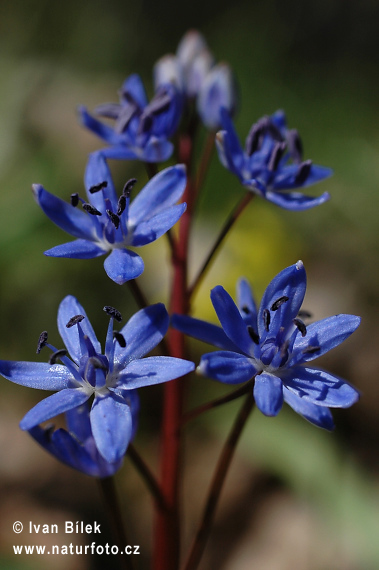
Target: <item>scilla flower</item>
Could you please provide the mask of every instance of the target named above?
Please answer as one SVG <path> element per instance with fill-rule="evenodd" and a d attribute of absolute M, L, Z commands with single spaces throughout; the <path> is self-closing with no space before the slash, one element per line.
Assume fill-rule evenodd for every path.
<path fill-rule="evenodd" d="M 0 374 L 15 383 L 30 387 L 57 392 L 40 402 L 25 415 L 19 426 L 24 430 L 29 430 L 57 415 L 77 408 L 90 400 L 92 405 L 89 414 L 91 431 L 96 447 L 103 458 L 110 463 L 118 462 L 123 456 L 134 433 L 132 405 L 129 392 L 138 388 L 172 380 L 188 373 L 194 369 L 194 363 L 181 359 L 162 356 L 142 358 L 160 342 L 167 331 L 169 318 L 163 303 L 153 305 L 136 313 L 117 333 L 113 329 L 113 320 L 121 321 L 121 316 L 117 310 L 111 307 L 104 308 L 111 317 L 106 338 L 104 354 L 83 308 L 73 296 L 67 296 L 60 305 L 58 313 L 58 329 L 67 349 L 58 350 L 48 343 L 47 332 L 42 333 L 39 340 L 37 353 L 46 345 L 53 352 L 48 363 L 0 361 Z M 56 364 L 59 359 L 63 364 Z"/>
<path fill-rule="evenodd" d="M 211 291 L 211 300 L 223 328 L 190 317 L 174 315 L 172 324 L 176 328 L 194 337 L 214 345 L 222 350 L 203 355 L 198 369 L 202 374 L 227 384 L 238 384 L 254 379 L 254 395 L 258 409 L 267 416 L 276 416 L 285 402 L 311 422 L 326 429 L 333 429 L 333 421 L 329 407 L 347 408 L 356 402 L 359 396 L 357 390 L 341 379 L 321 369 L 308 367 L 308 363 L 343 342 L 359 325 L 360 317 L 342 314 L 330 317 L 306 326 L 299 316 L 306 288 L 306 275 L 303 263 L 299 261 L 281 272 L 274 278 L 265 291 L 258 311 L 247 282 L 243 279 L 238 285 L 238 308 L 228 293 L 219 285 Z"/>
<path fill-rule="evenodd" d="M 329 177 L 332 173 L 331 169 L 321 166 L 313 165 L 311 160 L 303 160 L 303 153 L 301 140 L 296 130 L 287 129 L 285 114 L 279 110 L 270 117 L 264 117 L 252 126 L 245 142 L 245 149 L 242 149 L 232 122 L 227 112 L 222 109 L 221 114 L 223 130 L 219 131 L 216 136 L 216 144 L 220 161 L 228 169 L 239 178 L 240 182 L 249 190 L 274 203 L 283 208 L 291 210 L 305 210 L 323 203 L 331 197 L 327 192 L 316 198 L 303 195 L 298 189 L 306 187 Z"/>
<path fill-rule="evenodd" d="M 47 192 L 42 186 L 37 184 L 33 186 L 35 199 L 45 213 L 54 223 L 78 239 L 55 247 L 45 252 L 47 256 L 83 259 L 93 258 L 109 253 L 104 263 L 105 270 L 109 277 L 118 284 L 122 284 L 141 275 L 144 269 L 143 259 L 129 247 L 141 247 L 156 240 L 171 228 L 178 220 L 186 209 L 186 203 L 176 204 L 184 192 L 186 181 L 185 168 L 179 165 L 165 169 L 151 179 L 130 204 L 130 196 L 135 178 L 126 183 L 122 195 L 118 197 L 115 190 L 110 172 L 105 159 L 101 153 L 92 153 L 89 158 L 85 174 L 85 185 L 87 193 L 87 203 L 76 194 L 71 194 L 71 204 L 64 201 Z"/>
<path fill-rule="evenodd" d="M 120 103 L 106 103 L 98 106 L 95 110 L 96 115 L 114 120 L 114 126 L 107 125 L 89 114 L 85 107 L 79 107 L 79 112 L 82 124 L 110 145 L 101 152 L 109 158 L 131 160 L 135 159 L 147 162 L 161 162 L 167 160 L 173 152 L 173 144 L 167 140 L 175 133 L 180 120 L 182 109 L 182 97 L 180 91 L 171 83 L 161 84 L 157 89 L 154 97 L 149 104 L 140 76 L 133 74 L 126 79 L 120 91 Z"/>

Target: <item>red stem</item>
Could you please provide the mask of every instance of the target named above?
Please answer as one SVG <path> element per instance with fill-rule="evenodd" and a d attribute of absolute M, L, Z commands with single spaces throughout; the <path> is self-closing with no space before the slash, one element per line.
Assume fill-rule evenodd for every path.
<path fill-rule="evenodd" d="M 179 566 L 180 546 L 180 490 L 181 444 L 180 435 L 185 384 L 184 379 L 180 378 L 165 384 L 164 395 L 161 458 L 161 487 L 168 509 L 164 510 L 158 506 L 155 530 L 155 540 L 153 562 L 153 570 L 177 570 Z M 173 276 L 170 311 L 179 314 L 188 314 L 189 307 L 187 291 L 187 271 L 188 245 L 193 205 L 193 181 L 191 177 L 190 167 L 192 158 L 193 136 L 183 136 L 180 141 L 179 153 L 180 161 L 187 165 L 187 184 L 183 199 L 187 204 L 187 208 L 179 222 L 179 233 L 172 256 Z M 173 357 L 185 358 L 185 346 L 184 335 L 176 330 L 170 329 L 168 338 L 170 353 Z"/>

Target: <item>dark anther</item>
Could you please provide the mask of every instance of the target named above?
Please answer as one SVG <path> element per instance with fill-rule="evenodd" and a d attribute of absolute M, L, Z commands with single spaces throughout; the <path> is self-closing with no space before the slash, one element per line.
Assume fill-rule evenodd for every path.
<path fill-rule="evenodd" d="M 112 223 L 115 227 L 117 229 L 118 229 L 120 221 L 118 215 L 114 214 L 111 210 L 107 209 L 106 212 Z"/>
<path fill-rule="evenodd" d="M 307 179 L 310 173 L 310 172 L 312 165 L 312 160 L 308 160 L 301 163 L 296 174 L 294 182 L 297 185 L 302 185 Z"/>
<path fill-rule="evenodd" d="M 90 356 L 92 357 L 89 357 L 87 363 L 87 367 L 90 363 L 94 368 L 98 369 L 101 369 L 106 371 L 108 370 L 105 364 L 99 358 L 95 356 Z"/>
<path fill-rule="evenodd" d="M 58 350 L 51 355 L 49 359 L 49 364 L 56 364 L 56 361 L 62 357 L 66 356 L 67 354 L 67 350 L 63 349 L 59 349 L 61 350 Z"/>
<path fill-rule="evenodd" d="M 304 318 L 312 318 L 313 315 L 309 311 L 301 309 L 298 313 L 298 317 L 303 319 Z"/>
<path fill-rule="evenodd" d="M 293 322 L 300 332 L 302 336 L 302 337 L 306 336 L 307 330 L 306 326 L 303 321 L 297 318 L 296 318 L 292 320 L 294 321 Z"/>
<path fill-rule="evenodd" d="M 108 182 L 107 181 L 103 181 L 98 184 L 94 185 L 89 188 L 89 193 L 94 194 L 92 193 L 96 193 L 100 191 L 108 186 Z"/>
<path fill-rule="evenodd" d="M 259 337 L 257 333 L 256 333 L 251 325 L 248 325 L 247 328 L 249 334 L 251 338 L 255 344 L 259 344 Z"/>
<path fill-rule="evenodd" d="M 118 343 L 122 348 L 125 348 L 126 346 L 126 342 L 124 336 L 120 333 L 116 331 L 114 331 L 113 334 L 113 336 Z"/>
<path fill-rule="evenodd" d="M 39 338 L 36 353 L 39 354 L 44 346 L 47 344 L 48 336 L 48 335 L 47 331 L 43 331 L 40 335 Z"/>
<path fill-rule="evenodd" d="M 84 315 L 79 315 L 81 314 L 73 316 L 67 323 L 65 327 L 70 328 L 79 323 L 85 318 Z"/>
<path fill-rule="evenodd" d="M 268 168 L 270 171 L 274 171 L 278 168 L 279 163 L 282 158 L 286 148 L 286 143 L 284 142 L 277 142 L 274 147 L 269 160 L 268 164 Z"/>
<path fill-rule="evenodd" d="M 129 197 L 132 189 L 137 182 L 137 179 L 135 178 L 130 178 L 125 184 L 123 190 L 123 195 L 127 197 Z"/>
<path fill-rule="evenodd" d="M 303 149 L 302 142 L 299 135 L 297 129 L 292 129 L 294 130 L 289 130 L 286 137 L 287 139 L 289 150 L 292 160 L 296 164 L 300 164 L 302 160 L 303 153 Z"/>
<path fill-rule="evenodd" d="M 266 331 L 269 331 L 270 322 L 271 320 L 270 313 L 268 309 L 264 309 L 263 314 L 263 318 L 264 324 Z"/>
<path fill-rule="evenodd" d="M 249 314 L 250 312 L 250 308 L 249 310 L 248 306 L 245 305 L 241 307 L 242 312 L 246 314 Z"/>
<path fill-rule="evenodd" d="M 301 352 L 304 354 L 312 354 L 317 352 L 321 349 L 320 348 L 319 346 L 308 346 Z"/>
<path fill-rule="evenodd" d="M 83 209 L 87 212 L 92 215 L 101 216 L 102 214 L 102 213 L 90 204 L 86 203 L 83 204 Z"/>
<path fill-rule="evenodd" d="M 75 207 L 78 205 L 79 201 L 79 194 L 77 193 L 72 193 L 70 197 L 70 201 L 72 206 Z"/>
<path fill-rule="evenodd" d="M 121 195 L 118 201 L 117 216 L 121 216 L 121 215 L 124 211 L 126 207 L 127 201 L 127 199 L 125 195 Z"/>
<path fill-rule="evenodd" d="M 120 312 L 118 310 L 111 306 L 104 306 L 103 310 L 111 317 L 115 319 L 116 319 L 116 321 L 120 322 L 122 321 L 122 317 Z"/>
<path fill-rule="evenodd" d="M 289 297 L 285 296 L 283 296 L 274 301 L 274 302 L 271 307 L 272 312 L 273 311 L 276 311 L 281 305 L 289 300 Z"/>

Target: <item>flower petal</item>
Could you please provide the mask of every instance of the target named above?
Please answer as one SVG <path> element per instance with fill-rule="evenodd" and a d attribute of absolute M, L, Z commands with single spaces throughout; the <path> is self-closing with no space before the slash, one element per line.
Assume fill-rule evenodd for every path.
<path fill-rule="evenodd" d="M 227 384 L 235 384 L 247 382 L 253 378 L 258 371 L 252 360 L 244 355 L 230 351 L 218 351 L 210 353 L 204 354 L 201 359 L 198 369 L 202 374 L 211 378 Z"/>
<path fill-rule="evenodd" d="M 89 395 L 81 389 L 76 389 L 68 388 L 55 393 L 41 401 L 28 412 L 20 422 L 20 428 L 24 430 L 28 430 L 41 423 L 57 415 L 82 404 L 89 399 Z"/>
<path fill-rule="evenodd" d="M 352 315 L 339 314 L 311 324 L 307 327 L 307 332 L 305 336 L 298 334 L 294 343 L 291 358 L 286 366 L 290 367 L 305 362 L 310 361 L 324 354 L 340 344 L 352 334 L 356 330 L 359 325 L 361 320 L 359 317 Z M 320 348 L 313 352 L 312 348 Z"/>
<path fill-rule="evenodd" d="M 252 354 L 254 346 L 253 342 L 248 332 L 247 327 L 243 320 L 237 307 L 229 294 L 221 286 L 217 286 L 211 290 L 211 300 L 221 324 L 226 334 L 235 345 L 246 354 Z"/>
<path fill-rule="evenodd" d="M 96 209 L 105 214 L 108 207 L 105 202 L 106 198 L 110 200 L 113 210 L 116 211 L 118 199 L 114 186 L 111 174 L 107 163 L 101 151 L 98 151 L 90 154 L 87 163 L 85 172 L 84 181 L 89 201 Z M 107 186 L 103 190 L 93 193 L 89 192 L 90 188 L 102 182 L 106 182 Z"/>
<path fill-rule="evenodd" d="M 299 397 L 294 393 L 290 391 L 284 386 L 283 393 L 285 402 L 296 412 L 301 415 L 310 422 L 319 427 L 326 429 L 330 431 L 334 429 L 334 423 L 332 415 L 330 411 L 327 407 L 314 404 Z"/>
<path fill-rule="evenodd" d="M 142 246 L 154 241 L 160 237 L 176 224 L 186 209 L 186 203 L 182 203 L 168 208 L 146 221 L 139 223 L 133 232 L 132 246 Z"/>
<path fill-rule="evenodd" d="M 138 359 L 144 356 L 156 347 L 165 335 L 167 331 L 169 322 L 169 317 L 166 308 L 161 302 L 140 310 L 132 316 L 120 331 L 126 342 L 126 347 L 122 348 L 117 342 L 115 349 L 115 363 L 118 363 L 119 368 L 124 367 L 127 362 L 131 360 Z"/>
<path fill-rule="evenodd" d="M 78 364 L 82 355 L 81 345 L 77 326 L 67 328 L 67 324 L 71 318 L 77 315 L 82 315 L 85 317 L 80 324 L 83 333 L 88 336 L 97 353 L 101 353 L 101 346 L 98 340 L 84 309 L 75 297 L 68 295 L 62 301 L 59 306 L 57 319 L 58 323 L 58 329 L 64 343 L 73 360 Z"/>
<path fill-rule="evenodd" d="M 121 285 L 130 280 L 136 278 L 141 275 L 144 269 L 144 263 L 141 257 L 133 251 L 126 249 L 114 249 L 104 262 L 104 267 L 107 274 L 112 280 Z"/>
<path fill-rule="evenodd" d="M 171 319 L 171 326 L 176 329 L 192 337 L 222 349 L 226 350 L 230 350 L 234 352 L 239 352 L 239 348 L 229 339 L 221 327 L 189 316 L 174 314 Z"/>
<path fill-rule="evenodd" d="M 321 406 L 345 408 L 349 407 L 359 399 L 359 392 L 345 381 L 325 371 L 297 366 L 296 367 L 281 371 L 281 378 L 288 389 L 307 401 L 309 401 Z"/>
<path fill-rule="evenodd" d="M 267 416 L 276 416 L 282 408 L 283 400 L 283 386 L 282 382 L 278 377 L 268 373 L 262 373 L 256 377 L 254 388 L 254 396 L 257 406 L 262 413 Z"/>
<path fill-rule="evenodd" d="M 160 212 L 169 207 L 174 205 L 181 197 L 184 191 L 186 184 L 186 174 L 184 165 L 177 165 L 165 169 L 153 177 L 139 193 L 130 205 L 129 214 L 129 223 L 134 227 L 143 221 L 148 220 Z"/>
<path fill-rule="evenodd" d="M 59 227 L 75 237 L 86 239 L 96 239 L 96 227 L 93 219 L 83 211 L 74 207 L 69 203 L 64 201 L 45 190 L 41 184 L 34 184 L 32 188 L 35 199 L 45 214 Z"/>
<path fill-rule="evenodd" d="M 312 164 L 310 171 L 305 181 L 300 184 L 296 184 L 296 176 L 298 172 L 299 166 L 297 165 L 289 165 L 283 168 L 275 177 L 273 188 L 276 190 L 286 189 L 298 187 L 306 187 L 321 181 L 329 177 L 333 174 L 333 170 L 329 168 Z"/>
<path fill-rule="evenodd" d="M 148 103 L 145 89 L 141 77 L 137 74 L 132 74 L 126 78 L 123 84 L 121 89 L 121 93 L 127 92 L 142 110 Z"/>
<path fill-rule="evenodd" d="M 96 119 L 91 115 L 88 112 L 84 106 L 79 106 L 78 111 L 81 122 L 84 126 L 111 145 L 115 145 L 122 144 L 122 136 L 118 135 L 114 130 L 114 129 Z"/>
<path fill-rule="evenodd" d="M 178 358 L 161 356 L 157 356 L 131 361 L 119 375 L 120 380 L 117 387 L 125 388 L 129 390 L 151 385 L 163 383 L 180 377 L 194 370 L 195 366 L 193 362 Z"/>
<path fill-rule="evenodd" d="M 108 392 L 107 396 L 96 396 L 90 414 L 91 425 L 94 438 L 99 451 L 106 461 L 112 463 L 121 459 L 125 453 L 131 439 L 132 431 L 132 416 L 130 408 L 122 397 L 112 392 Z"/>
<path fill-rule="evenodd" d="M 246 325 L 251 325 L 257 334 L 257 309 L 250 285 L 246 279 L 240 279 L 237 284 L 237 304 L 241 315 Z"/>
<path fill-rule="evenodd" d="M 65 389 L 69 387 L 70 383 L 74 378 L 66 366 L 55 364 L 28 362 L 21 362 L 0 360 L 0 374 L 12 382 L 28 387 L 52 391 Z"/>
<path fill-rule="evenodd" d="M 151 136 L 148 141 L 141 150 L 138 154 L 138 158 L 147 162 L 164 162 L 170 158 L 174 150 L 174 145 L 169 141 L 163 138 L 159 138 L 155 136 Z"/>
<path fill-rule="evenodd" d="M 91 241 L 84 239 L 77 239 L 77 240 L 56 246 L 44 252 L 45 256 L 70 258 L 75 259 L 90 259 L 104 255 L 106 251 Z"/>
<path fill-rule="evenodd" d="M 267 200 L 285 209 L 295 211 L 301 211 L 309 209 L 324 203 L 330 199 L 330 195 L 327 191 L 318 197 L 310 197 L 298 192 L 276 192 L 268 190 L 265 196 Z"/>

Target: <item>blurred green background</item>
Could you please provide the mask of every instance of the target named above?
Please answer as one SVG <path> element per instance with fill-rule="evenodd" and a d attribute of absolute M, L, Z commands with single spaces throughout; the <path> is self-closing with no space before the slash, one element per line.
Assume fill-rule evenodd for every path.
<path fill-rule="evenodd" d="M 256 199 L 243 214 L 195 299 L 194 314 L 214 320 L 208 290 L 220 283 L 233 294 L 236 280 L 241 274 L 249 278 L 259 299 L 269 280 L 284 267 L 302 258 L 307 268 L 309 286 L 305 305 L 317 319 L 340 312 L 362 315 L 362 325 L 353 338 L 322 360 L 324 367 L 347 378 L 362 391 L 361 401 L 351 409 L 334 413 L 337 427 L 333 435 L 321 432 L 285 408 L 275 420 L 253 413 L 228 481 L 208 549 L 200 568 L 227 570 L 373 570 L 379 567 L 378 355 L 378 230 L 379 184 L 378 33 L 379 4 L 371 0 L 321 0 L 317 2 L 245 0 L 187 3 L 119 0 L 93 1 L 1 0 L 0 47 L 0 287 L 1 359 L 34 360 L 39 333 L 48 329 L 52 343 L 61 346 L 55 322 L 59 303 L 66 294 L 75 294 L 84 305 L 101 340 L 106 333 L 107 319 L 101 309 L 106 303 L 118 307 L 127 318 L 136 309 L 128 289 L 110 282 L 103 271 L 101 258 L 84 262 L 43 257 L 44 250 L 68 240 L 62 231 L 54 227 L 34 203 L 29 187 L 41 182 L 48 191 L 67 199 L 72 192 L 83 194 L 83 176 L 87 154 L 103 144 L 79 126 L 75 109 L 80 102 L 91 109 L 100 102 L 117 100 L 117 90 L 128 73 L 139 72 L 152 95 L 152 66 L 159 57 L 174 50 L 188 28 L 199 28 L 216 58 L 230 63 L 239 82 L 240 102 L 236 125 L 242 140 L 256 119 L 279 108 L 285 109 L 290 127 L 300 130 L 306 157 L 334 169 L 334 177 L 311 189 L 315 195 L 327 189 L 333 200 L 318 208 L 301 214 L 282 211 Z M 0 407 L 0 569 L 67 568 L 81 570 L 118 566 L 110 557 L 15 557 L 11 544 L 56 544 L 59 538 L 22 535 L 16 539 L 11 528 L 14 520 L 53 524 L 66 520 L 104 521 L 95 482 L 58 464 L 17 428 L 20 418 L 41 397 L 38 392 L 11 385 L 3 380 Z M 190 543 L 222 440 L 237 408 L 231 404 L 192 423 L 187 432 L 184 506 L 186 521 L 183 551 Z M 242 195 L 238 181 L 221 167 L 214 155 L 204 190 L 191 248 L 191 266 L 194 274 L 226 215 Z M 134 544 L 142 544 L 137 568 L 148 568 L 152 526 L 150 500 L 128 459 L 117 480 Z M 136 444 L 154 467 L 158 451 L 161 388 L 141 393 L 143 406 Z M 162 271 L 162 258 L 167 259 L 166 242 L 144 248 L 146 270 L 140 281 L 152 301 L 167 301 L 167 274 Z M 191 382 L 191 406 L 221 394 L 223 388 L 197 376 Z M 120 188 L 127 177 L 136 176 L 141 187 L 148 179 L 141 165 L 112 163 L 112 171 Z M 191 343 L 193 359 L 198 360 L 202 347 Z"/>

